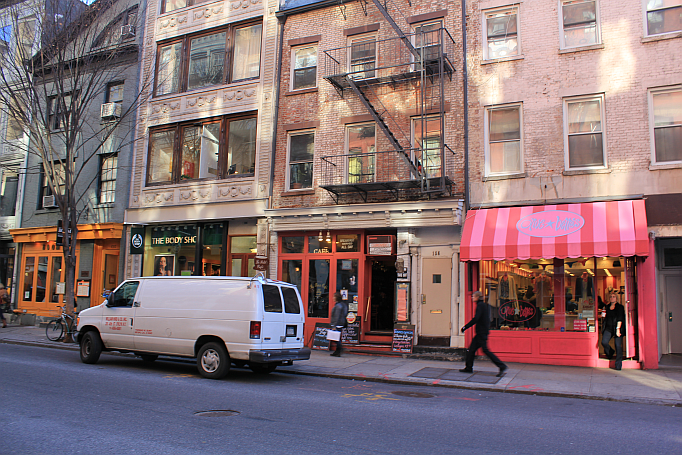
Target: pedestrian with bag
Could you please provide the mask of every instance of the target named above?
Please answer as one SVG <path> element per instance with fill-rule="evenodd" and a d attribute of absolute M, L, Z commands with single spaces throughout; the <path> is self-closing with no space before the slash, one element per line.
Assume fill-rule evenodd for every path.
<path fill-rule="evenodd" d="M 6 328 L 7 324 L 6 319 L 4 315 L 5 312 L 9 312 L 10 299 L 6 289 L 2 283 L 0 283 L 0 319 L 2 319 L 2 328 Z"/>
<path fill-rule="evenodd" d="M 615 366 L 615 370 L 621 370 L 623 357 L 622 341 L 625 334 L 625 309 L 618 301 L 618 295 L 613 291 L 609 297 L 609 302 L 602 311 L 604 328 L 601 341 L 605 354 L 609 360 L 613 358 L 614 354 L 614 350 L 609 343 L 612 337 L 614 339 L 616 357 Z"/>
<path fill-rule="evenodd" d="M 344 301 L 340 292 L 336 292 L 334 295 L 335 305 L 332 310 L 331 323 L 331 327 L 342 335 L 341 333 L 343 328 L 347 327 L 347 322 L 346 318 L 349 311 L 348 307 L 348 303 Z M 342 348 L 341 335 L 339 338 L 336 342 L 336 350 L 329 355 L 341 357 Z"/>
<path fill-rule="evenodd" d="M 476 351 L 480 348 L 499 369 L 498 377 L 503 376 L 508 367 L 493 353 L 489 350 L 487 346 L 490 324 L 490 309 L 488 304 L 483 301 L 483 294 L 479 291 L 473 292 L 473 299 L 476 304 L 475 316 L 465 325 L 461 329 L 462 334 L 469 328 L 475 325 L 476 334 L 472 340 L 466 355 L 465 368 L 458 370 L 464 373 L 473 373 L 473 367 Z"/>

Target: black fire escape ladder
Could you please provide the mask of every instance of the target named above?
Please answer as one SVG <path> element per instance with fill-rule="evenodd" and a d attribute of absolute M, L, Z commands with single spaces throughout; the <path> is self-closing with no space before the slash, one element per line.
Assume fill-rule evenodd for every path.
<path fill-rule="evenodd" d="M 384 17 L 394 30 L 398 36 L 403 42 L 415 59 L 415 62 L 420 62 L 422 59 L 419 50 L 416 49 L 408 37 L 404 33 L 390 15 L 382 3 L 378 0 L 373 0 L 373 2 L 379 11 Z"/>
<path fill-rule="evenodd" d="M 356 94 L 359 98 L 376 123 L 390 142 L 392 146 L 405 162 L 411 174 L 417 179 L 421 180 L 423 176 L 422 174 L 411 160 L 409 155 L 400 144 L 383 119 L 379 114 L 366 95 L 358 86 L 351 75 L 346 75 L 346 79 L 350 87 Z"/>

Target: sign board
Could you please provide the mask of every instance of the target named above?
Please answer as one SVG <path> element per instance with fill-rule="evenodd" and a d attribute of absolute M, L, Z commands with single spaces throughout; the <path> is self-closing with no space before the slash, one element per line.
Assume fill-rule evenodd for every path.
<path fill-rule="evenodd" d="M 78 281 L 77 284 L 76 296 L 79 297 L 89 297 L 90 295 L 90 282 L 88 281 Z"/>
<path fill-rule="evenodd" d="M 355 344 L 359 344 L 359 339 L 361 328 L 360 324 L 361 324 L 360 318 L 356 318 L 353 323 L 348 323 L 347 327 L 344 328 L 342 332 L 342 343 Z"/>
<path fill-rule="evenodd" d="M 408 324 L 395 324 L 394 329 L 392 347 L 392 352 L 411 353 L 413 347 L 415 326 Z"/>
<path fill-rule="evenodd" d="M 573 330 L 578 331 L 586 331 L 587 329 L 587 319 L 575 319 L 573 323 Z"/>
<path fill-rule="evenodd" d="M 367 236 L 368 248 L 368 255 L 385 256 L 389 256 L 395 253 L 395 236 L 391 235 L 374 235 L 372 236 Z"/>
<path fill-rule="evenodd" d="M 580 214 L 568 211 L 558 210 L 547 210 L 540 212 L 532 213 L 522 218 L 517 222 L 516 227 L 518 231 L 532 237 L 554 237 L 565 236 L 580 230 L 585 224 L 585 220 Z"/>
<path fill-rule="evenodd" d="M 56 245 L 59 246 L 64 246 L 64 235 L 63 222 L 60 218 L 57 223 Z M 69 237 L 73 231 L 69 227 L 68 232 Z"/>
<path fill-rule="evenodd" d="M 61 295 L 65 294 L 65 282 L 57 282 L 55 288 L 55 294 L 57 294 Z"/>
<path fill-rule="evenodd" d="M 258 271 L 262 271 L 264 272 L 268 270 L 269 264 L 269 258 L 267 257 L 255 257 L 254 260 L 254 270 Z"/>
<path fill-rule="evenodd" d="M 410 282 L 398 282 L 395 286 L 395 320 L 397 321 L 404 322 L 409 320 L 410 310 L 409 311 L 410 297 Z"/>
<path fill-rule="evenodd" d="M 142 227 L 131 227 L 130 248 L 130 254 L 138 255 L 144 253 L 144 241 L 145 229 Z"/>
<path fill-rule="evenodd" d="M 327 332 L 332 326 L 328 323 L 316 323 L 315 328 L 313 333 L 312 348 L 322 350 L 328 350 L 330 342 L 327 339 Z"/>
<path fill-rule="evenodd" d="M 177 245 L 192 245 L 196 244 L 197 236 L 197 229 L 195 225 L 189 225 L 185 226 L 163 226 L 151 229 L 151 245 L 154 246 Z"/>

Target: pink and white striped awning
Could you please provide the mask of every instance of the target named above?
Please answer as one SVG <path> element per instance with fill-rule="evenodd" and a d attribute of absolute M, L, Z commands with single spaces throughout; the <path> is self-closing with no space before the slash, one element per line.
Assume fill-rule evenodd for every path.
<path fill-rule="evenodd" d="M 492 260 L 621 256 L 646 256 L 650 253 L 644 200 L 626 200 L 603 202 L 483 209 L 469 211 L 464 224 L 459 258 L 464 261 Z"/>

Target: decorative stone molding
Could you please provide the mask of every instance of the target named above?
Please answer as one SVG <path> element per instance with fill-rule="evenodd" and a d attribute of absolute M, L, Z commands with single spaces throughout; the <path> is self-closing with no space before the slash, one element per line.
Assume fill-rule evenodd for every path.
<path fill-rule="evenodd" d="M 200 107 L 206 104 L 211 104 L 215 102 L 217 98 L 215 94 L 208 96 L 201 96 L 194 98 L 187 98 L 186 103 L 187 107 L 193 107 L 198 106 Z"/>
<path fill-rule="evenodd" d="M 201 191 L 193 190 L 183 191 L 181 190 L 179 194 L 179 201 L 188 200 L 196 201 L 200 199 L 210 199 L 211 191 L 207 190 L 205 193 Z"/>
<path fill-rule="evenodd" d="M 230 196 L 230 197 L 234 198 L 251 194 L 252 190 L 250 185 L 233 185 L 229 186 L 219 187 L 218 192 L 218 197 L 222 198 Z"/>
<path fill-rule="evenodd" d="M 255 5 L 262 2 L 260 1 L 262 0 L 242 0 L 238 1 L 232 1 L 231 4 L 231 8 L 232 10 L 236 10 L 248 8 L 251 4 Z"/>
<path fill-rule="evenodd" d="M 236 90 L 225 91 L 223 97 L 224 101 L 241 100 L 247 97 L 252 97 L 256 95 L 256 88 L 252 89 Z"/>
<path fill-rule="evenodd" d="M 167 113 L 173 110 L 180 108 L 180 103 L 181 102 L 177 101 L 175 102 L 171 102 L 153 105 L 152 108 L 153 113 L 156 114 L 163 113 Z"/>
<path fill-rule="evenodd" d="M 163 193 L 157 192 L 155 193 L 149 193 L 145 194 L 145 202 L 148 204 L 154 203 L 159 204 L 166 202 L 172 202 L 174 199 L 174 192 Z"/>
<path fill-rule="evenodd" d="M 211 8 L 211 7 L 200 10 L 194 11 L 194 18 L 195 20 L 203 18 L 207 19 L 214 15 L 222 14 L 224 10 L 223 5 L 219 5 L 219 6 Z"/>
<path fill-rule="evenodd" d="M 160 29 L 163 29 L 175 27 L 186 22 L 188 18 L 187 14 L 184 15 L 173 17 L 163 19 L 159 20 Z"/>

